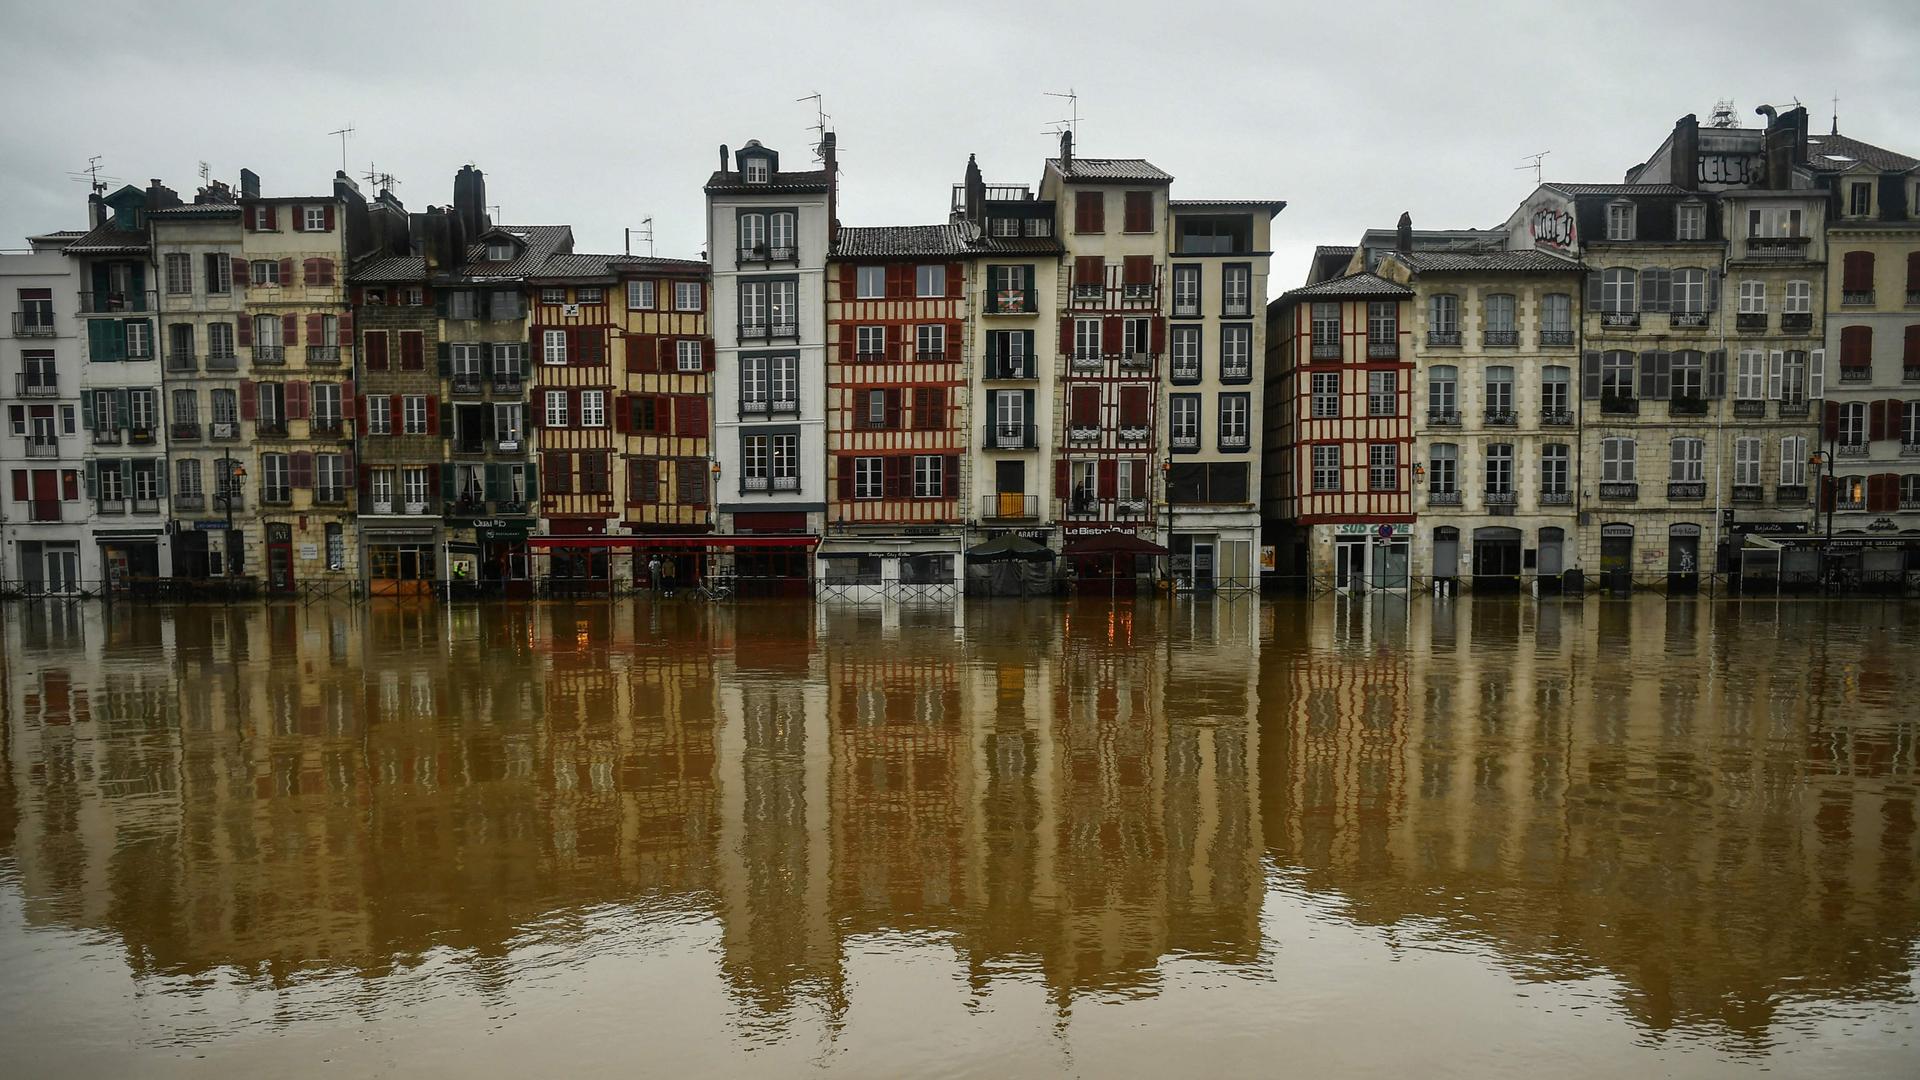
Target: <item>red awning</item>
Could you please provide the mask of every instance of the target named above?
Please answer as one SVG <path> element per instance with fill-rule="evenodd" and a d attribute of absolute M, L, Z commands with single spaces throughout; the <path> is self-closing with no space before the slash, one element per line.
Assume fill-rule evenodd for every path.
<path fill-rule="evenodd" d="M 791 548 L 797 547 L 812 548 L 819 544 L 821 538 L 810 535 L 746 535 L 691 534 L 685 535 L 633 536 L 533 536 L 526 540 L 530 549 L 632 549 L 663 550 L 670 549 L 693 550 L 768 547 Z"/>
<path fill-rule="evenodd" d="M 1068 539 L 1061 552 L 1064 557 L 1073 558 L 1123 554 L 1142 555 L 1159 557 L 1171 554 L 1167 548 L 1127 532 L 1080 533 Z"/>

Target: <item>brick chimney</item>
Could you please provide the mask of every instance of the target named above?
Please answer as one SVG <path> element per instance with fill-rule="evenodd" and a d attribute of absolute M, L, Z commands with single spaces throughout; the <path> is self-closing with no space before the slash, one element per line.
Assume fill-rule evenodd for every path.
<path fill-rule="evenodd" d="M 1410 212 L 1403 212 L 1397 223 L 1396 232 L 1395 250 L 1402 254 L 1411 254 L 1413 250 L 1412 225 Z"/>
<path fill-rule="evenodd" d="M 828 183 L 828 201 L 829 251 L 836 250 L 840 225 L 837 215 L 838 185 L 837 140 L 835 132 L 826 130 L 822 136 L 820 151 Z"/>
<path fill-rule="evenodd" d="M 1696 114 L 1689 114 L 1676 121 L 1671 145 L 1669 183 L 1688 190 L 1698 190 L 1699 127 Z"/>

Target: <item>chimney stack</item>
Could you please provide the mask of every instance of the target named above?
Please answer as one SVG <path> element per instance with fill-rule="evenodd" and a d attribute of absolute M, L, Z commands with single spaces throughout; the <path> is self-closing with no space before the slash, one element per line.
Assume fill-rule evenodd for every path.
<path fill-rule="evenodd" d="M 250 170 L 243 168 L 240 173 L 241 197 L 245 199 L 258 199 L 260 195 L 260 177 Z"/>
<path fill-rule="evenodd" d="M 1698 177 L 1699 127 L 1696 114 L 1689 114 L 1676 121 L 1670 150 L 1669 183 L 1687 190 L 1697 190 L 1699 183 Z"/>
<path fill-rule="evenodd" d="M 1061 131 L 1060 154 L 1061 171 L 1065 173 L 1069 171 L 1072 163 L 1073 143 L 1073 132 L 1069 129 Z"/>
<path fill-rule="evenodd" d="M 977 226 L 981 223 L 984 210 L 984 182 L 975 155 L 970 153 L 964 176 L 963 186 L 964 190 L 963 204 L 965 217 L 972 223 Z"/>
<path fill-rule="evenodd" d="M 820 148 L 823 165 L 827 173 L 828 197 L 829 251 L 836 249 L 840 227 L 837 215 L 838 181 L 837 152 L 837 140 L 836 133 L 830 130 L 823 133 Z"/>
<path fill-rule="evenodd" d="M 1403 212 L 1397 223 L 1396 230 L 1395 250 L 1402 254 L 1411 254 L 1413 250 L 1412 223 L 1410 212 Z"/>
<path fill-rule="evenodd" d="M 462 166 L 454 179 L 454 211 L 458 216 L 465 236 L 470 239 L 477 237 L 488 229 L 491 223 L 486 212 L 486 198 L 484 173 L 470 164 Z"/>
<path fill-rule="evenodd" d="M 106 210 L 102 194 L 98 189 L 90 192 L 88 203 L 88 220 L 90 229 L 98 228 L 106 222 Z"/>

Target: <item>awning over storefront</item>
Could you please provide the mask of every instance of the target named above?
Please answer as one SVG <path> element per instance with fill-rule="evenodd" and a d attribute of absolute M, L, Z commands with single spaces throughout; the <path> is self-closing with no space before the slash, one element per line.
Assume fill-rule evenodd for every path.
<path fill-rule="evenodd" d="M 695 550 L 761 548 L 813 548 L 820 543 L 820 537 L 809 535 L 745 535 L 698 534 L 692 535 L 624 536 L 540 536 L 527 538 L 528 547 L 537 550 L 581 549 L 598 550 L 668 550 Z"/>
<path fill-rule="evenodd" d="M 1170 555 L 1169 549 L 1128 532 L 1106 532 L 1077 535 L 1068 540 L 1062 550 L 1061 555 L 1068 558 L 1091 557 L 1101 557 L 1120 554 L 1160 557 Z"/>
<path fill-rule="evenodd" d="M 971 560 L 983 562 L 1008 561 L 1026 561 L 1033 562 L 1049 560 L 1055 557 L 1055 553 L 1043 545 L 1016 535 L 1007 534 L 992 539 L 968 549 L 965 554 Z"/>

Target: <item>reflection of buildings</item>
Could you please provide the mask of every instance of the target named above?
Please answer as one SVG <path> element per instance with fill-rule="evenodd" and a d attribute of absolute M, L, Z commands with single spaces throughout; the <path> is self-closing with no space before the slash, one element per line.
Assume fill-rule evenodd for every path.
<path fill-rule="evenodd" d="M 1481 940 L 1531 979 L 1568 979 L 1606 969 L 1626 986 L 1621 1006 L 1651 1028 L 1707 1023 L 1759 1038 L 1778 1017 L 1781 1000 L 1798 996 L 1884 997 L 1905 992 L 1920 900 L 1912 781 L 1920 726 L 1897 715 L 1895 651 L 1836 641 L 1828 664 L 1814 607 L 1700 608 L 1656 603 L 1572 608 L 1441 602 L 1411 606 L 1276 607 L 1278 648 L 1263 657 L 1265 824 L 1277 862 L 1299 866 L 1310 889 L 1341 893 L 1355 921 Z M 1407 650 L 1404 638 L 1434 642 L 1426 651 Z"/>

